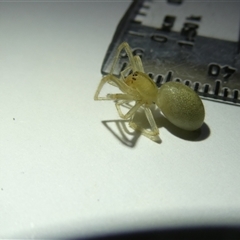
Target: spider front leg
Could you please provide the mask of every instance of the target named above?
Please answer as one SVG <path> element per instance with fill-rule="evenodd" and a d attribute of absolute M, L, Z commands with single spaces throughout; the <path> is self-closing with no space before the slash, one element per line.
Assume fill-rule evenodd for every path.
<path fill-rule="evenodd" d="M 144 73 L 144 70 L 143 65 L 141 59 L 139 56 L 134 56 L 134 60 L 137 67 L 137 70 Z"/>
<path fill-rule="evenodd" d="M 137 56 L 139 59 L 138 58 L 136 62 L 136 58 L 133 55 L 130 47 L 128 43 L 126 42 L 122 42 L 124 43 L 120 44 L 118 48 L 114 58 L 112 68 L 111 66 L 110 74 L 113 74 L 113 72 L 118 61 L 120 57 L 121 51 L 124 49 L 129 59 L 129 65 L 133 71 L 133 72 L 138 71 L 144 70 L 143 69 L 143 67 L 141 67 L 139 69 L 139 60 L 141 61 L 141 59 Z M 140 64 L 142 66 L 142 63 L 141 63 Z"/>
<path fill-rule="evenodd" d="M 111 96 L 115 94 L 109 94 L 107 96 L 103 97 L 99 97 L 99 95 L 103 87 L 106 83 L 114 83 L 114 86 L 118 87 L 122 92 L 129 92 L 129 88 L 123 81 L 112 75 L 109 74 L 102 78 L 102 79 L 99 84 L 94 96 L 94 100 L 116 100 L 112 98 L 113 97 Z"/>
<path fill-rule="evenodd" d="M 144 70 L 141 59 L 139 56 L 134 56 L 133 59 L 136 65 L 136 69 L 135 70 L 139 72 L 143 72 L 144 74 Z M 133 72 L 133 70 L 131 66 L 130 67 L 130 63 L 128 63 L 126 67 L 125 67 L 123 71 L 121 71 L 121 75 L 122 79 L 123 79 L 132 72 Z"/>

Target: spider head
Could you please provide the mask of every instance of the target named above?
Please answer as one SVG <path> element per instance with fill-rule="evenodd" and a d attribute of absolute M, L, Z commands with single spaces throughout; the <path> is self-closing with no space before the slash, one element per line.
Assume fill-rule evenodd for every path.
<path fill-rule="evenodd" d="M 132 88 L 136 88 L 137 82 L 136 83 L 137 79 L 139 82 L 139 74 L 136 70 L 136 72 L 129 74 L 124 80 L 127 85 Z"/>

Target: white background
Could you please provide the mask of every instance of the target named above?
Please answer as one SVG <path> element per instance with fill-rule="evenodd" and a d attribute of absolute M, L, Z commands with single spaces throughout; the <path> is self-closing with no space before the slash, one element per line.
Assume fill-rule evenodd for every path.
<path fill-rule="evenodd" d="M 104 1 L 85 2 L 79 1 L 53 1 L 23 2 L 0 2 L 0 234 L 0 238 L 31 238 L 69 236 L 82 236 L 137 229 L 215 224 L 231 225 L 240 223 L 240 166 L 239 149 L 240 107 L 203 100 L 206 112 L 205 124 L 200 132 L 191 134 L 178 130 L 161 117 L 157 121 L 160 130 L 161 144 L 155 143 L 145 137 L 134 134 L 126 135 L 128 140 L 124 139 L 120 130 L 128 124 L 119 118 L 113 102 L 93 102 L 93 96 L 101 77 L 100 68 L 107 49 L 119 21 L 129 5 L 129 1 Z"/>

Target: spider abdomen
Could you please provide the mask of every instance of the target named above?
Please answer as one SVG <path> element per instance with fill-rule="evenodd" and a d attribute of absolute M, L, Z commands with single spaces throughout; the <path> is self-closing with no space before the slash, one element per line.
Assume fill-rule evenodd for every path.
<path fill-rule="evenodd" d="M 156 103 L 167 119 L 175 125 L 183 129 L 192 131 L 200 128 L 204 121 L 205 113 L 204 107 L 202 102 L 198 95 L 189 87 L 180 83 L 176 82 L 168 82 L 163 84 L 159 90 L 157 99 Z"/>

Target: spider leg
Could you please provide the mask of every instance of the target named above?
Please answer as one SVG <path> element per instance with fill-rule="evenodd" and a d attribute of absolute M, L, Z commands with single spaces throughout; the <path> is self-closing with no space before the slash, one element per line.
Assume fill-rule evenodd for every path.
<path fill-rule="evenodd" d="M 131 67 L 129 66 L 128 66 L 122 71 L 121 72 L 121 76 L 123 80 L 126 76 L 128 76 L 131 71 Z"/>
<path fill-rule="evenodd" d="M 111 95 L 104 97 L 99 97 L 101 90 L 106 83 L 111 83 L 111 85 L 113 85 L 119 88 L 122 92 L 127 93 L 131 95 L 131 92 L 135 91 L 133 90 L 132 90 L 121 80 L 114 76 L 109 74 L 102 78 L 102 79 L 99 84 L 94 96 L 94 100 L 112 100 Z"/>
<path fill-rule="evenodd" d="M 144 70 L 142 62 L 140 57 L 138 56 L 134 56 L 134 60 L 136 64 L 137 68 L 139 72 L 143 72 L 144 74 Z"/>
<path fill-rule="evenodd" d="M 143 135 L 155 141 L 157 138 L 159 134 L 159 129 L 158 129 L 155 121 L 151 111 L 150 108 L 146 107 L 144 108 L 145 114 L 150 125 L 150 130 L 148 130 L 144 128 L 139 126 L 135 123 L 133 121 L 133 116 L 131 119 L 130 124 L 129 122 L 130 127 L 141 132 Z"/>
<path fill-rule="evenodd" d="M 119 60 L 121 51 L 122 51 L 124 48 L 129 59 L 130 64 L 134 72 L 137 71 L 137 66 L 134 60 L 134 58 L 130 47 L 127 42 L 122 42 L 124 43 L 120 44 L 117 50 L 115 57 L 114 56 L 113 64 L 110 71 L 110 75 L 114 73 L 113 72 L 114 70 L 118 60 Z"/>
<path fill-rule="evenodd" d="M 151 131 L 149 131 L 145 130 L 151 135 L 157 135 L 159 134 L 159 130 L 157 126 L 151 111 L 150 108 L 146 107 L 144 108 L 146 116 L 149 122 L 151 129 Z"/>
<path fill-rule="evenodd" d="M 135 90 L 130 88 L 129 87 L 125 82 L 112 75 L 106 75 L 106 76 L 102 78 L 96 91 L 94 96 L 94 100 L 112 100 L 111 95 L 112 94 L 109 94 L 105 97 L 99 97 L 100 92 L 104 85 L 104 84 L 112 82 L 111 83 L 111 85 L 113 85 L 117 87 L 123 92 L 127 94 L 135 96 L 134 99 L 136 100 L 137 95 Z M 124 99 L 126 99 L 125 97 Z M 130 99 L 129 97 L 128 99 Z M 131 99 L 133 99 L 132 97 Z"/>
<path fill-rule="evenodd" d="M 135 114 L 139 107 L 141 107 L 142 103 L 137 101 L 136 102 L 134 106 L 125 114 L 123 114 L 123 113 L 120 106 L 130 102 L 133 100 L 121 100 L 117 102 L 115 103 L 117 104 L 115 104 L 120 117 L 124 119 L 128 119 L 129 118 Z"/>
<path fill-rule="evenodd" d="M 124 82 L 123 79 L 127 72 L 131 70 L 135 72 L 136 71 L 144 72 L 142 62 L 139 56 L 133 56 L 131 49 L 127 42 L 124 42 L 118 46 L 117 52 L 114 58 L 112 67 L 111 68 L 110 72 L 107 76 L 103 77 L 98 87 L 94 97 L 95 100 L 111 100 L 107 97 L 99 97 L 99 94 L 104 84 L 107 82 L 112 85 L 118 87 L 121 91 L 126 92 L 132 92 L 127 87 Z M 116 78 L 113 74 L 114 69 L 120 57 L 121 52 L 123 49 L 125 50 L 129 59 L 129 62 L 127 66 L 121 73 L 121 79 Z"/>
<path fill-rule="evenodd" d="M 103 77 L 99 84 L 94 96 L 94 100 L 106 100 L 109 98 L 103 97 L 99 97 L 100 92 L 104 85 L 105 84 L 109 81 L 109 77 L 108 75 L 104 77 Z"/>
<path fill-rule="evenodd" d="M 108 99 L 115 100 L 128 100 L 132 101 L 136 99 L 132 96 L 128 94 L 124 94 L 118 93 L 116 94 L 107 94 Z"/>
<path fill-rule="evenodd" d="M 126 76 L 128 76 L 131 71 L 131 67 L 129 65 L 122 71 L 121 71 L 120 75 L 121 73 L 121 78 L 118 80 L 123 81 L 124 80 Z M 108 83 L 112 85 L 117 87 L 116 83 L 114 83 L 114 82 L 110 80 Z"/>

